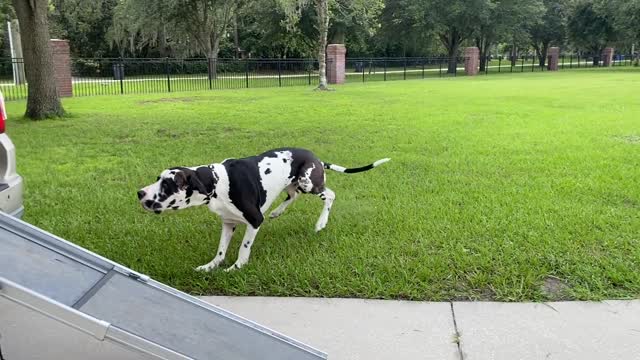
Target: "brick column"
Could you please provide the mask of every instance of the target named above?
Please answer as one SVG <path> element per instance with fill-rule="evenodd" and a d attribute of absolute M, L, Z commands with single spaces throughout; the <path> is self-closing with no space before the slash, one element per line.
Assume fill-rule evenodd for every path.
<path fill-rule="evenodd" d="M 465 73 L 470 76 L 478 75 L 479 69 L 479 49 L 476 47 L 467 47 L 464 52 L 465 64 Z"/>
<path fill-rule="evenodd" d="M 602 57 L 602 66 L 607 67 L 608 67 L 612 66 L 613 62 L 614 48 L 610 47 L 608 47 L 603 50 Z"/>
<path fill-rule="evenodd" d="M 550 47 L 547 54 L 548 58 L 548 62 L 547 69 L 550 71 L 557 71 L 558 69 L 559 61 L 559 57 L 560 51 L 559 47 Z"/>
<path fill-rule="evenodd" d="M 58 92 L 58 95 L 62 97 L 69 97 L 73 96 L 72 80 L 71 73 L 71 65 L 69 44 L 67 40 L 52 39 L 50 42 L 50 46 L 52 51 L 55 74 L 56 87 Z"/>
<path fill-rule="evenodd" d="M 345 45 L 341 44 L 329 44 L 326 49 L 327 65 L 327 80 L 329 84 L 343 84 L 345 81 L 345 59 L 346 49 Z"/>

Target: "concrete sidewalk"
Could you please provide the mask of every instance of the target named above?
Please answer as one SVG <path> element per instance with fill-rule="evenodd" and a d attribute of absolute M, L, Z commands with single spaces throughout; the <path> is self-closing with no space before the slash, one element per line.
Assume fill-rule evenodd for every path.
<path fill-rule="evenodd" d="M 630 301 L 528 303 L 458 302 L 445 303 L 343 299 L 238 297 L 203 297 L 204 300 L 262 324 L 327 352 L 330 360 L 387 359 L 490 360 L 569 359 L 586 360 L 629 360 L 640 359 L 640 300 Z"/>

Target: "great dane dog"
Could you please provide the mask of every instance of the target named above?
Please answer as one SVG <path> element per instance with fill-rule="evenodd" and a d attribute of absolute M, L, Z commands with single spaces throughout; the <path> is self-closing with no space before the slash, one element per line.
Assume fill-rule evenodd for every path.
<path fill-rule="evenodd" d="M 137 196 L 144 209 L 159 214 L 166 210 L 177 210 L 200 205 L 207 205 L 209 210 L 219 215 L 222 220 L 222 230 L 218 250 L 212 261 L 195 269 L 202 271 L 209 271 L 219 266 L 224 260 L 229 243 L 238 224 L 246 224 L 247 228 L 242 241 L 237 260 L 227 271 L 240 268 L 248 262 L 251 247 L 264 219 L 264 215 L 281 192 L 286 191 L 288 195 L 284 202 L 271 212 L 270 217 L 275 218 L 282 214 L 301 192 L 316 195 L 323 200 L 324 206 L 315 227 L 316 232 L 322 230 L 326 225 L 335 196 L 334 192 L 325 186 L 325 169 L 346 173 L 355 173 L 369 170 L 388 161 L 388 157 L 366 166 L 348 169 L 337 165 L 321 162 L 311 151 L 295 148 L 282 148 L 268 151 L 259 155 L 240 159 L 226 159 L 220 163 L 191 167 L 176 167 L 165 170 L 158 176 L 157 181 L 139 190 Z"/>

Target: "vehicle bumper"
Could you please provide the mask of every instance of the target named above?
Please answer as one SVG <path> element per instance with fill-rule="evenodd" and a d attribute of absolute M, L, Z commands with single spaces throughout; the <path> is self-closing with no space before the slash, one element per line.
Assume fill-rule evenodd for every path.
<path fill-rule="evenodd" d="M 3 184 L 7 187 L 0 192 L 0 210 L 14 217 L 21 218 L 24 212 L 23 199 L 23 180 L 21 176 L 14 176 L 13 178 Z"/>
<path fill-rule="evenodd" d="M 23 217 L 24 213 L 24 206 L 20 206 L 19 208 L 8 214 L 16 218 L 20 219 Z"/>

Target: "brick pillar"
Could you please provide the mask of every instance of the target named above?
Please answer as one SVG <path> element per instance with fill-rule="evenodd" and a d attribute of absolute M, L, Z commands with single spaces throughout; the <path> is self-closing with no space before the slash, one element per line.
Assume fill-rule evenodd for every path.
<path fill-rule="evenodd" d="M 479 49 L 476 47 L 467 47 L 464 52 L 465 64 L 465 73 L 470 76 L 478 75 L 479 69 Z"/>
<path fill-rule="evenodd" d="M 559 61 L 559 57 L 560 51 L 559 47 L 550 47 L 547 54 L 548 58 L 548 63 L 547 67 L 549 71 L 557 71 L 558 69 Z"/>
<path fill-rule="evenodd" d="M 327 65 L 327 80 L 329 84 L 343 84 L 345 81 L 345 59 L 346 49 L 345 45 L 341 44 L 329 44 L 326 49 Z"/>
<path fill-rule="evenodd" d="M 607 67 L 608 67 L 612 66 L 613 62 L 614 48 L 610 47 L 608 47 L 603 50 L 602 57 L 602 66 Z"/>
<path fill-rule="evenodd" d="M 50 46 L 52 51 L 55 74 L 56 87 L 58 92 L 58 95 L 62 97 L 69 97 L 73 96 L 72 80 L 71 73 L 71 65 L 69 44 L 67 40 L 52 39 L 50 42 Z"/>

